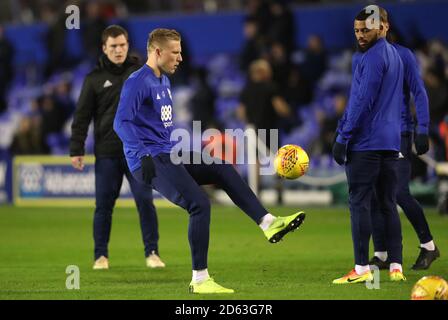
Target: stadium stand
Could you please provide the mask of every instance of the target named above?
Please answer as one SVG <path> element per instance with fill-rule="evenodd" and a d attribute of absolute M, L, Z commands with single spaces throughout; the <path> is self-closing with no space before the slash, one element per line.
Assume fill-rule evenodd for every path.
<path fill-rule="evenodd" d="M 310 176 L 327 178 L 342 173 L 329 156 L 332 138 L 338 117 L 344 110 L 351 79 L 351 55 L 355 49 L 352 32 L 349 22 L 359 8 L 359 3 L 328 4 L 316 6 L 313 1 L 274 1 L 274 5 L 266 1 L 205 1 L 163 1 L 108 1 L 97 1 L 89 6 L 78 0 L 81 10 L 81 30 L 67 30 L 61 27 L 66 16 L 62 5 L 51 1 L 40 7 L 33 2 L 24 1 L 15 5 L 24 7 L 3 8 L 3 25 L 0 29 L 0 65 L 2 70 L 7 70 L 6 66 L 13 66 L 13 71 L 0 74 L 0 149 L 9 150 L 11 154 L 67 154 L 71 118 L 84 76 L 94 63 L 99 51 L 92 43 L 100 43 L 95 38 L 106 24 L 121 23 L 129 30 L 132 52 L 141 58 L 145 56 L 146 37 L 149 31 L 156 26 L 174 27 L 183 33 L 186 66 L 198 71 L 185 73 L 173 79 L 173 93 L 177 117 L 182 127 L 189 128 L 194 115 L 207 113 L 191 107 L 191 100 L 200 101 L 207 95 L 211 100 L 213 119 L 206 120 L 222 128 L 243 128 L 244 124 L 236 117 L 239 95 L 247 80 L 247 65 L 257 57 L 270 61 L 274 73 L 273 77 L 294 114 L 294 123 L 280 123 L 281 144 L 298 144 L 307 150 L 312 159 Z M 447 89 L 448 57 L 446 26 L 442 26 L 443 13 L 448 11 L 448 1 L 433 1 L 393 2 L 385 5 L 391 14 L 393 30 L 402 43 L 413 49 L 420 63 L 430 102 L 432 120 L 431 137 L 432 141 L 431 156 L 441 162 L 448 160 L 446 130 L 448 103 Z M 436 171 L 415 157 L 416 178 L 425 181 L 436 181 Z M 93 152 L 93 142 L 90 134 L 87 143 L 87 152 Z M 317 188 L 324 188 L 331 179 L 319 182 Z M 262 181 L 267 188 L 275 182 Z M 426 13 L 431 11 L 434 16 L 429 20 Z M 189 76 L 193 73 L 197 75 L 195 81 Z M 301 179 L 302 189 L 307 179 Z M 174 15 L 173 10 L 183 13 Z M 247 168 L 240 168 L 243 174 Z"/>

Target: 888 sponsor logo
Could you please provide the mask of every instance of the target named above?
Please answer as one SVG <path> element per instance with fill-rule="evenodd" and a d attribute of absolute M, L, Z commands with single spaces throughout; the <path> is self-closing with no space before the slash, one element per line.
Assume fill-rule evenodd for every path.
<path fill-rule="evenodd" d="M 173 120 L 172 119 L 172 109 L 171 105 L 163 105 L 161 108 L 161 120 L 164 122 Z"/>
<path fill-rule="evenodd" d="M 161 119 L 163 123 L 165 128 L 169 127 L 173 125 L 172 120 L 172 106 L 170 105 L 162 105 L 161 110 Z"/>

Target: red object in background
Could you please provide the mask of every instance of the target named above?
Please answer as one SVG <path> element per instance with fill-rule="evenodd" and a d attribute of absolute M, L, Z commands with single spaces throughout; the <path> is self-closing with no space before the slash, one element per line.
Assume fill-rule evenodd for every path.
<path fill-rule="evenodd" d="M 210 151 L 210 155 L 232 164 L 236 164 L 236 150 L 237 152 L 236 144 L 236 137 L 229 136 L 223 133 L 218 136 L 212 136 L 208 141 L 204 141 L 202 146 L 203 150 L 206 146 Z"/>
<path fill-rule="evenodd" d="M 439 125 L 439 132 L 442 139 L 444 140 L 445 144 L 446 156 L 446 160 L 448 160 L 448 124 L 446 121 L 442 121 Z"/>
<path fill-rule="evenodd" d="M 102 4 L 100 14 L 103 19 L 111 19 L 117 17 L 117 9 L 114 4 L 106 3 L 104 4 Z"/>

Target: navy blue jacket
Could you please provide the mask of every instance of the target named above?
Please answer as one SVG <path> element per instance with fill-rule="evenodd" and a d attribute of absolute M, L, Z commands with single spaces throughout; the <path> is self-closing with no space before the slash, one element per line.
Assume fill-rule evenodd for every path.
<path fill-rule="evenodd" d="M 362 55 L 355 70 L 351 86 L 349 102 L 344 114 L 338 125 L 338 135 L 336 141 L 343 144 L 348 144 L 348 151 L 387 150 L 400 151 L 401 113 L 401 108 L 403 101 L 403 65 L 397 50 L 382 37 Z"/>
<path fill-rule="evenodd" d="M 412 93 L 415 102 L 417 123 L 416 131 L 417 133 L 428 134 L 429 121 L 429 107 L 428 98 L 420 72 L 417 60 L 411 50 L 398 44 L 393 44 L 399 54 L 403 64 L 404 71 L 403 98 L 401 132 L 414 132 L 414 120 L 411 113 L 410 102 L 410 94 Z M 362 57 L 362 53 L 356 52 L 352 58 L 352 73 L 353 75 L 357 65 Z"/>
<path fill-rule="evenodd" d="M 123 143 L 124 152 L 129 168 L 132 172 L 140 168 L 140 160 L 143 156 L 148 155 L 155 156 L 160 153 L 170 153 L 172 148 L 172 143 L 170 139 L 171 133 L 173 129 L 173 120 L 172 99 L 169 80 L 166 75 L 156 76 L 151 68 L 146 63 L 143 67 L 131 74 L 124 84 L 121 94 L 117 111 L 115 116 L 113 128 Z"/>

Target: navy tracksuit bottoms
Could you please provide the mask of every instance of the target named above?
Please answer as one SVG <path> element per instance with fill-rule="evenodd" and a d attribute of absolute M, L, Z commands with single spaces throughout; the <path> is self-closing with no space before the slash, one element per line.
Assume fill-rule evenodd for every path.
<path fill-rule="evenodd" d="M 144 246 L 145 256 L 149 256 L 152 251 L 158 252 L 158 241 L 159 237 L 158 230 L 158 222 L 155 208 L 153 203 L 152 188 L 137 181 L 132 175 L 128 168 L 125 158 L 109 158 L 97 157 L 95 163 L 95 184 L 96 206 L 94 217 L 94 226 L 93 230 L 94 236 L 94 253 L 95 259 L 104 256 L 108 257 L 108 245 L 110 237 L 112 220 L 112 214 L 115 203 L 119 195 L 124 175 L 128 179 L 131 191 L 134 197 L 139 215 L 141 229 Z"/>
<path fill-rule="evenodd" d="M 402 134 L 401 139 L 401 154 L 399 158 L 397 166 L 398 178 L 397 199 L 397 203 L 403 210 L 406 216 L 411 223 L 421 243 L 425 243 L 433 240 L 429 227 L 422 208 L 416 199 L 410 194 L 409 185 L 411 174 L 411 162 L 412 140 L 412 134 L 407 132 Z M 385 232 L 385 215 L 380 211 L 375 198 L 372 198 L 372 234 L 375 251 L 387 251 L 386 237 Z"/>
<path fill-rule="evenodd" d="M 378 205 L 385 218 L 385 234 L 387 249 L 391 262 L 402 263 L 402 243 L 401 226 L 396 206 L 397 173 L 396 168 L 398 160 L 398 152 L 392 151 L 352 151 L 347 154 L 346 172 L 349 188 L 349 203 L 351 218 L 352 237 L 354 246 L 355 265 L 368 265 L 369 259 L 369 242 L 372 228 L 371 223 L 371 207 L 372 199 L 375 194 L 378 201 Z"/>
<path fill-rule="evenodd" d="M 172 202 L 185 209 L 189 214 L 188 236 L 191 252 L 193 270 L 201 270 L 207 268 L 207 259 L 209 243 L 210 213 L 211 209 L 208 197 L 199 185 L 215 184 L 224 190 L 236 205 L 250 217 L 255 223 L 259 224 L 262 218 L 267 212 L 255 195 L 231 164 L 226 163 L 222 164 L 174 164 L 170 158 L 170 154 L 162 153 L 153 157 L 157 177 L 152 178 L 152 187 Z M 142 181 L 142 172 L 140 168 L 132 172 L 135 178 Z M 190 159 L 194 159 L 191 152 Z"/>

